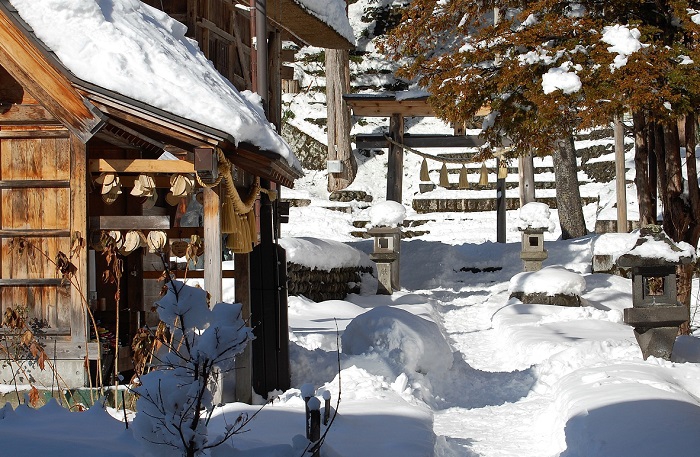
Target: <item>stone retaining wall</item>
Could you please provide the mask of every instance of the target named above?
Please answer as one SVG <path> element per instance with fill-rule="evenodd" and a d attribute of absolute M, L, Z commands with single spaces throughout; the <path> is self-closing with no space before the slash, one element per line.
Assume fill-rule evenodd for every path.
<path fill-rule="evenodd" d="M 317 302 L 336 299 L 341 300 L 351 293 L 359 293 L 361 286 L 361 274 L 372 274 L 373 269 L 369 267 L 356 267 L 336 268 L 329 270 L 314 269 L 294 263 L 288 262 L 287 266 L 288 272 L 288 295 L 301 295 Z"/>

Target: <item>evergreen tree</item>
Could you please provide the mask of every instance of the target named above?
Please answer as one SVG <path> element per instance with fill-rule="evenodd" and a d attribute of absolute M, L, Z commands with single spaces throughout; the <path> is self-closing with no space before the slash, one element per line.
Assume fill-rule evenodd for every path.
<path fill-rule="evenodd" d="M 491 144 L 498 145 L 504 135 L 509 137 L 520 153 L 554 154 L 555 165 L 562 160 L 557 156 L 558 146 L 571 144 L 566 140 L 577 129 L 607 124 L 615 117 L 631 112 L 634 126 L 638 174 L 636 179 L 643 222 L 656 221 L 652 206 L 657 187 L 663 208 L 664 230 L 676 241 L 686 241 L 696 247 L 700 233 L 700 195 L 695 164 L 695 130 L 700 92 L 700 52 L 698 45 L 700 2 L 684 0 L 626 1 L 510 1 L 414 0 L 405 11 L 404 20 L 384 43 L 385 51 L 403 63 L 401 74 L 416 81 L 432 93 L 431 101 L 442 118 L 457 121 L 469 120 L 482 106 L 490 106 L 492 111 L 485 133 Z M 680 274 L 679 296 L 689 304 L 690 269 Z M 683 177 L 683 160 L 681 148 L 686 147 L 687 182 Z M 500 11 L 500 21 L 494 21 L 494 11 Z"/>
<path fill-rule="evenodd" d="M 530 152 L 540 155 L 554 154 L 556 174 L 561 181 L 557 186 L 558 205 L 565 217 L 560 220 L 564 238 L 581 236 L 586 233 L 576 175 L 575 157 L 570 150 L 573 132 L 581 123 L 580 107 L 583 96 L 579 79 L 576 73 L 584 56 L 580 52 L 580 35 L 571 32 L 572 26 L 579 18 L 576 10 L 570 11 L 566 3 L 549 1 L 535 2 L 490 2 L 414 0 L 405 12 L 404 20 L 390 35 L 384 45 L 385 52 L 404 62 L 400 75 L 415 80 L 432 94 L 431 102 L 440 116 L 451 121 L 462 122 L 469 120 L 482 106 L 491 106 L 491 115 L 487 118 L 485 134 L 492 146 L 499 146 L 504 136 L 508 137 L 517 151 L 522 154 Z"/>

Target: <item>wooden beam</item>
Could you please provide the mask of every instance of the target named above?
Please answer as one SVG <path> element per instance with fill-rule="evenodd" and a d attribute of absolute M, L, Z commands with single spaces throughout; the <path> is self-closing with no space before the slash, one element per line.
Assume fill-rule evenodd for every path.
<path fill-rule="evenodd" d="M 205 18 L 200 18 L 196 24 L 208 30 L 223 39 L 233 44 L 236 40 L 236 37 L 220 28 L 216 24 L 209 20 Z"/>
<path fill-rule="evenodd" d="M 93 173 L 109 172 L 114 173 L 173 173 L 187 174 L 195 172 L 193 164 L 182 160 L 133 159 L 89 159 L 89 171 Z"/>
<path fill-rule="evenodd" d="M 425 134 L 404 134 L 403 144 L 409 147 L 418 148 L 473 148 L 482 146 L 485 142 L 484 138 L 474 135 L 463 135 L 459 136 L 453 135 Z M 389 148 L 389 143 L 383 134 L 358 134 L 355 141 L 357 149 L 385 148 Z"/>
<path fill-rule="evenodd" d="M 71 135 L 69 130 L 59 129 L 61 130 L 0 130 L 0 139 L 32 139 L 55 138 L 67 138 Z"/>
<path fill-rule="evenodd" d="M 432 107 L 427 103 L 427 99 L 410 99 L 406 100 L 384 99 L 367 97 L 361 98 L 351 98 L 346 96 L 344 97 L 355 116 L 374 117 L 389 117 L 394 114 L 399 114 L 405 117 L 434 117 L 435 113 Z"/>
<path fill-rule="evenodd" d="M 38 278 L 34 279 L 0 279 L 0 287 L 55 287 L 62 286 L 68 287 L 69 283 L 61 278 Z"/>
<path fill-rule="evenodd" d="M 176 278 L 181 279 L 189 278 L 196 279 L 200 279 L 205 278 L 205 270 L 170 270 L 171 275 L 172 273 Z M 163 273 L 162 271 L 143 271 L 142 274 L 143 279 L 156 280 L 160 279 Z M 236 270 L 221 270 L 221 277 L 227 279 L 239 279 Z"/>
<path fill-rule="evenodd" d="M 21 26 L 7 15 L 4 8 L 0 8 L 0 59 L 3 63 L 3 67 L 36 99 L 40 101 L 54 116 L 62 121 L 83 143 L 87 142 L 102 124 L 103 119 L 101 115 L 72 85 L 66 76 L 60 72 L 21 30 Z"/>
<path fill-rule="evenodd" d="M 140 229 L 157 230 L 170 229 L 170 217 L 166 215 L 164 216 L 102 216 L 90 217 L 90 224 L 89 228 L 92 230 L 136 230 Z"/>
<path fill-rule="evenodd" d="M 2 229 L 0 232 L 0 238 L 29 237 L 66 237 L 70 236 L 70 230 L 54 229 Z"/>
<path fill-rule="evenodd" d="M 60 180 L 0 180 L 0 189 L 8 189 L 31 188 L 70 188 L 70 181 Z"/>
<path fill-rule="evenodd" d="M 7 110 L 3 112 L 0 109 L 0 125 L 10 125 L 25 124 L 29 123 L 34 124 L 57 124 L 58 122 L 56 118 L 47 110 L 43 106 L 35 104 L 13 104 Z"/>
<path fill-rule="evenodd" d="M 394 114 L 401 114 L 406 117 L 435 117 L 436 115 L 432 107 L 428 102 L 428 98 L 426 97 L 396 100 L 396 95 L 360 95 L 346 94 L 343 97 L 353 111 L 353 115 L 367 117 L 388 117 Z M 490 107 L 482 107 L 476 114 L 476 116 L 484 116 L 490 113 Z"/>

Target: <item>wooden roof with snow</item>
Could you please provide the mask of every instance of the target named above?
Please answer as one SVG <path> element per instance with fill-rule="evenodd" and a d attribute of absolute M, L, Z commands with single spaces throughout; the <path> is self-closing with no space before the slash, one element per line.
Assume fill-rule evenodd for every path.
<path fill-rule="evenodd" d="M 291 187 L 295 179 L 301 176 L 301 171 L 286 160 L 276 151 L 265 150 L 252 144 L 238 141 L 231 133 L 179 116 L 111 90 L 88 82 L 72 74 L 51 49 L 38 39 L 34 31 L 22 18 L 9 0 L 0 0 L 0 64 L 16 80 L 21 84 L 58 120 L 84 143 L 96 136 L 115 144 L 127 144 L 155 152 L 164 150 L 189 151 L 203 147 L 221 148 L 229 159 L 237 166 L 257 176 Z M 8 111 L 23 108 L 10 105 L 0 106 L 7 118 Z M 270 128 L 261 123 L 260 128 Z"/>

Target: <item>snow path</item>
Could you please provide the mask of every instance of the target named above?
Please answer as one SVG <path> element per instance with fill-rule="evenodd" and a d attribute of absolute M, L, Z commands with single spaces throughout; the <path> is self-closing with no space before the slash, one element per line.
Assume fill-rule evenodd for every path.
<path fill-rule="evenodd" d="M 549 432 L 551 421 L 550 409 L 553 399 L 531 392 L 535 380 L 529 369 L 520 371 L 513 366 L 512 358 L 504 354 L 497 332 L 492 326 L 492 317 L 508 300 L 507 283 L 486 284 L 462 287 L 457 293 L 450 290 L 423 291 L 431 294 L 438 303 L 437 308 L 452 348 L 463 363 L 452 369 L 464 376 L 461 380 L 463 392 L 454 392 L 455 397 L 462 396 L 461 406 L 453 406 L 454 402 L 446 401 L 447 408 L 434 410 L 434 432 L 439 438 L 435 455 L 453 456 L 508 457 L 546 457 L 552 454 L 552 438 Z M 482 273 L 473 277 L 472 281 L 487 280 L 487 274 Z"/>

